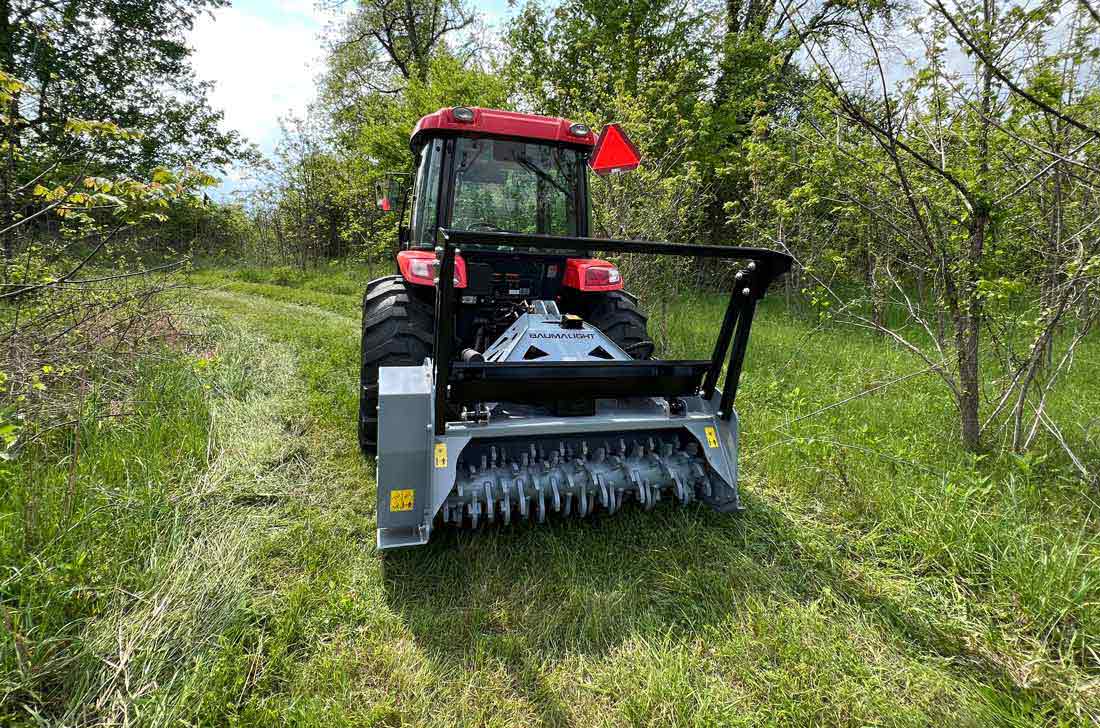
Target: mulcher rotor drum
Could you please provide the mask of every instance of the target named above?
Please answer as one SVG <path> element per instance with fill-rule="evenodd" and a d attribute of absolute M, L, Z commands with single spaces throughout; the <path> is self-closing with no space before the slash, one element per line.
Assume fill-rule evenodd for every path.
<path fill-rule="evenodd" d="M 463 451 L 458 469 L 459 476 L 441 511 L 443 522 L 474 527 L 484 523 L 509 523 L 516 517 L 544 522 L 548 513 L 582 517 L 600 511 L 612 514 L 632 500 L 649 511 L 663 498 L 685 505 L 698 498 L 711 498 L 712 486 L 707 463 L 697 442 L 675 431 L 635 432 L 628 439 L 610 434 L 552 439 L 473 442 Z"/>

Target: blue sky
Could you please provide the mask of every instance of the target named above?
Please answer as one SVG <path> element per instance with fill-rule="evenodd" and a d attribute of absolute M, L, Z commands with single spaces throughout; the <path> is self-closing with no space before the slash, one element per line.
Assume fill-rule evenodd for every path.
<path fill-rule="evenodd" d="M 315 80 L 322 66 L 320 35 L 326 26 L 338 21 L 355 0 L 346 0 L 342 9 L 325 11 L 318 9 L 316 0 L 237 0 L 229 7 L 220 9 L 197 22 L 190 39 L 194 52 L 193 65 L 199 77 L 215 83 L 211 98 L 212 104 L 225 112 L 225 126 L 240 132 L 268 155 L 272 152 L 279 136 L 279 117 L 303 113 L 314 98 Z M 470 4 L 477 8 L 490 26 L 496 27 L 515 11 L 503 0 Z M 232 170 L 219 191 L 222 195 L 246 185 L 247 170 Z"/>

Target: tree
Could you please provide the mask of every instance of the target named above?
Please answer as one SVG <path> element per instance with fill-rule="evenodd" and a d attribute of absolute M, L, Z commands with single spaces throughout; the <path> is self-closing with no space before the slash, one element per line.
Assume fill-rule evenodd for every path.
<path fill-rule="evenodd" d="M 159 165 L 176 166 L 184 162 L 203 167 L 227 165 L 241 150 L 237 134 L 218 131 L 221 114 L 208 108 L 205 97 L 208 85 L 196 80 L 190 66 L 186 35 L 199 14 L 228 4 L 227 0 L 85 0 L 81 2 L 54 0 L 5 0 L 0 3 L 0 68 L 26 84 L 6 110 L 14 122 L 8 126 L 14 140 L 56 148 L 65 140 L 65 126 L 69 119 L 104 120 L 141 134 L 141 140 L 117 147 L 116 155 L 99 160 L 114 171 L 140 175 Z"/>
<path fill-rule="evenodd" d="M 606 118 L 615 108 L 615 98 L 621 94 L 643 101 L 653 120 L 668 122 L 693 114 L 693 107 L 706 89 L 708 36 L 714 25 L 710 16 L 684 0 L 634 0 L 622 3 L 606 3 L 589 0 L 571 0 L 551 8 L 531 0 L 514 20 L 506 33 L 509 61 L 505 69 L 521 105 L 539 113 L 566 116 L 600 113 Z"/>
<path fill-rule="evenodd" d="M 714 192 L 707 211 L 708 229 L 702 231 L 715 242 L 729 242 L 748 185 L 743 145 L 750 136 L 756 119 L 791 113 L 805 80 L 795 62 L 797 51 L 813 39 L 829 37 L 848 26 L 854 5 L 826 0 L 798 5 L 767 3 L 694 3 L 683 0 L 631 0 L 621 3 L 572 0 L 551 8 L 531 0 L 511 25 L 506 36 L 510 59 L 505 69 L 521 105 L 541 113 L 576 117 L 594 111 L 606 122 L 619 105 L 619 95 L 648 109 L 657 132 L 647 152 L 661 156 L 673 148 L 706 170 L 706 186 Z M 692 128 L 692 145 L 684 151 L 682 129 L 685 123 Z"/>
<path fill-rule="evenodd" d="M 0 171 L 0 229 L 4 230 L 3 251 L 7 260 L 16 253 L 12 227 L 29 201 L 30 181 L 52 175 L 63 177 L 71 174 L 149 176 L 156 167 L 178 167 L 188 164 L 206 168 L 224 165 L 245 153 L 238 135 L 220 130 L 221 113 L 209 109 L 205 97 L 207 85 L 196 80 L 188 62 L 191 51 L 184 36 L 200 13 L 228 4 L 223 0 L 1 0 L 0 5 L 0 69 L 20 84 L 3 106 L 3 167 Z M 106 122 L 131 133 L 109 137 L 70 134 L 73 121 Z"/>
<path fill-rule="evenodd" d="M 866 76 L 838 64 L 832 48 L 815 44 L 810 55 L 819 65 L 824 95 L 814 96 L 790 134 L 779 128 L 775 139 L 755 141 L 757 160 L 771 159 L 760 200 L 759 228 L 767 228 L 769 206 L 781 213 L 773 218 L 798 228 L 781 237 L 798 255 L 840 317 L 878 331 L 923 360 L 951 391 L 959 411 L 960 435 L 966 448 L 977 451 L 997 432 L 1017 451 L 1029 447 L 1039 432 L 1047 432 L 1070 453 L 1084 475 L 1090 474 L 1045 412 L 1046 395 L 1093 322 L 1100 249 L 1088 232 L 1100 219 L 1094 192 L 1100 170 L 1094 160 L 1095 91 L 1096 81 L 1088 67 L 1093 30 L 1074 22 L 1069 33 L 1050 32 L 1052 7 L 1030 12 L 984 0 L 941 13 L 937 23 L 914 17 L 907 32 L 922 42 L 918 58 L 908 59 L 909 72 L 896 81 L 897 28 L 861 14 L 858 47 L 869 61 Z M 846 291 L 834 283 L 865 269 L 872 300 L 868 316 L 862 290 Z M 799 184 L 776 182 L 775 160 L 802 174 Z M 957 62 L 959 49 L 970 49 L 968 69 Z M 887 316 L 888 306 L 904 315 Z"/>
<path fill-rule="evenodd" d="M 391 94 L 399 93 L 404 83 L 414 79 L 421 83 L 427 82 L 432 59 L 459 32 L 472 30 L 476 17 L 463 0 L 360 0 L 357 7 L 350 15 L 330 46 L 329 72 L 344 78 L 352 78 L 368 92 Z M 462 46 L 473 49 L 474 38 L 469 38 Z"/>

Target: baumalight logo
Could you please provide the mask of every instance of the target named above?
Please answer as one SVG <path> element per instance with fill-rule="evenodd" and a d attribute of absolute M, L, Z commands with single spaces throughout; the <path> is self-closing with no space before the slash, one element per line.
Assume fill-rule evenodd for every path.
<path fill-rule="evenodd" d="M 531 332 L 528 338 L 535 339 L 590 339 L 595 337 L 594 333 L 576 332 Z"/>

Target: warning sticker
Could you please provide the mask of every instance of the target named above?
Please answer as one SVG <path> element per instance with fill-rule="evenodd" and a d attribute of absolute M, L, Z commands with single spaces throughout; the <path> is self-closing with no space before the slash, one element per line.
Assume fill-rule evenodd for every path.
<path fill-rule="evenodd" d="M 709 426 L 705 428 L 705 434 L 709 448 L 718 448 L 719 445 L 716 430 L 714 426 Z"/>
<path fill-rule="evenodd" d="M 390 497 L 390 512 L 403 512 L 413 510 L 415 498 L 415 491 L 412 489 L 397 489 L 391 490 Z"/>
<path fill-rule="evenodd" d="M 447 447 L 446 443 L 436 443 L 434 451 L 435 468 L 443 468 L 447 467 Z"/>

